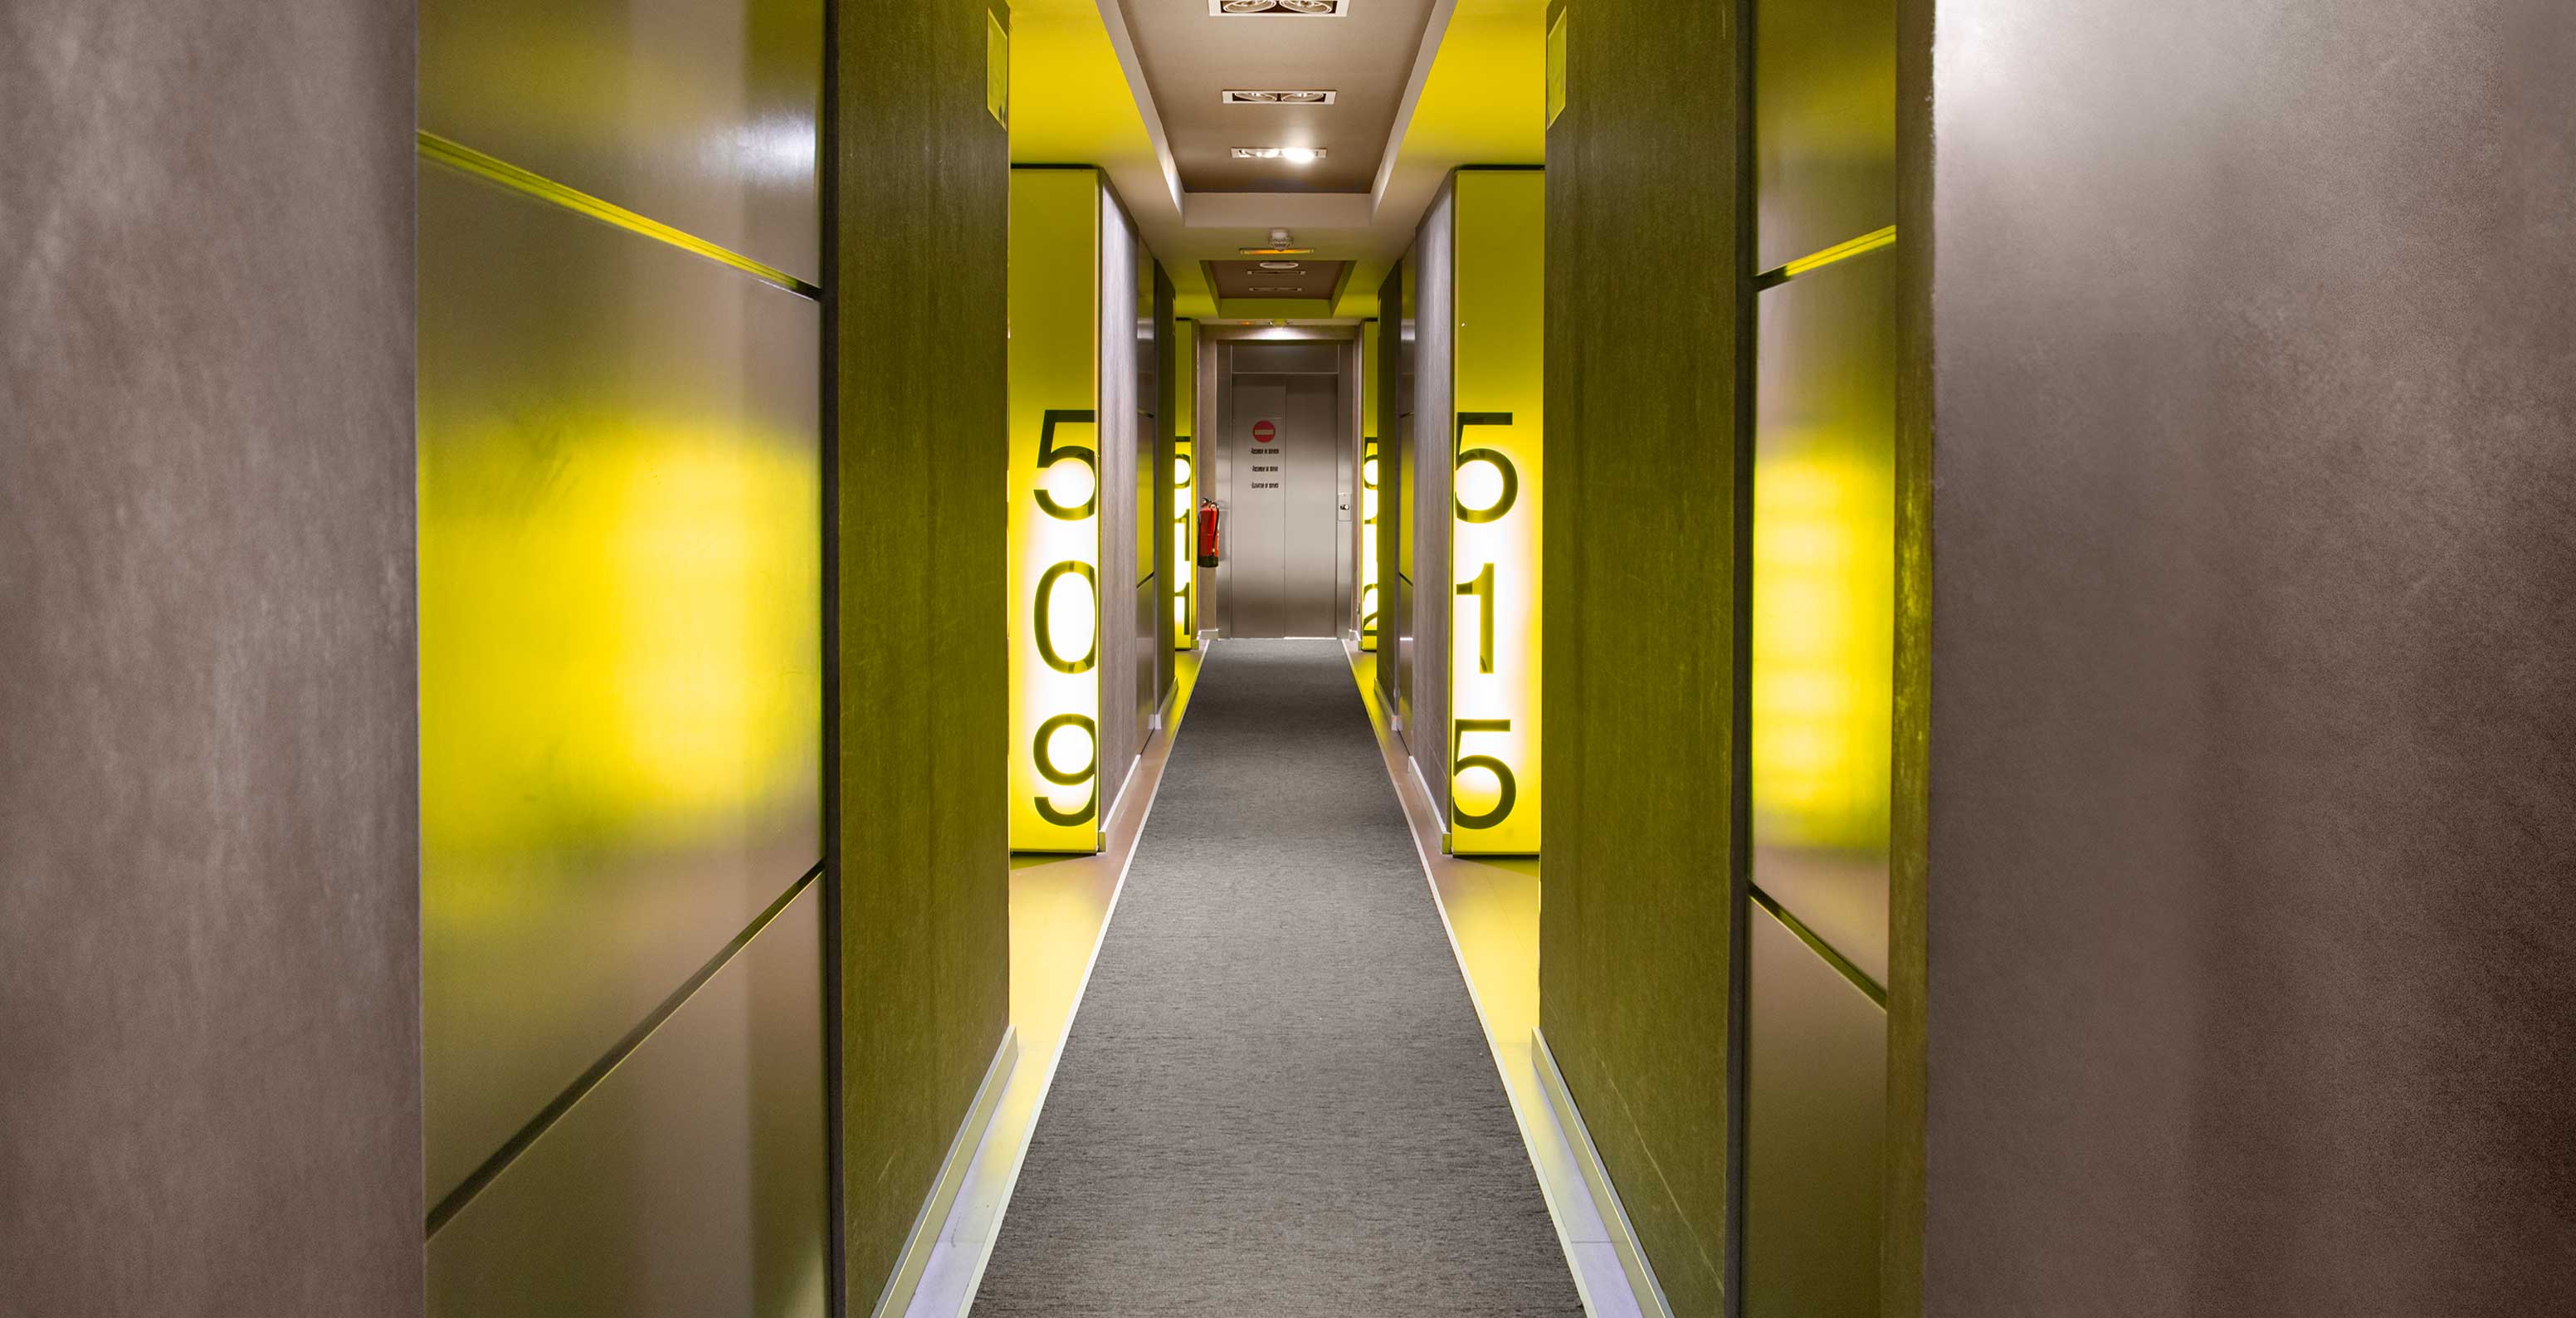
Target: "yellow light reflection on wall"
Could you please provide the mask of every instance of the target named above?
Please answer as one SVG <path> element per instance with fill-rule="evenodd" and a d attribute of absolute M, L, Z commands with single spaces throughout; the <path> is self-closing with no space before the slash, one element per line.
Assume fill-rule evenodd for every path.
<path fill-rule="evenodd" d="M 1540 172 L 1460 170 L 1456 177 L 1454 392 L 1457 412 L 1445 434 L 1419 427 L 1417 449 L 1432 454 L 1446 441 L 1454 464 L 1450 726 L 1452 851 L 1458 854 L 1534 854 L 1539 850 L 1541 813 L 1540 702 L 1544 181 Z"/>
<path fill-rule="evenodd" d="M 819 494 L 811 441 L 702 431 L 686 420 L 564 416 L 549 419 L 554 433 L 580 436 L 576 451 L 533 448 L 519 428 L 440 436 L 423 450 L 419 512 L 423 850 L 449 899 L 479 866 L 473 858 L 723 842 L 741 835 L 747 819 L 812 817 L 816 807 L 820 680 Z"/>
<path fill-rule="evenodd" d="M 1751 768 L 1756 837 L 1764 845 L 1875 852 L 1885 848 L 1889 815 L 1894 585 L 1893 472 L 1884 457 L 1886 436 L 1847 436 L 1811 429 L 1766 436 L 1754 484 Z"/>
<path fill-rule="evenodd" d="M 1098 322 L 1100 184 L 1090 170 L 1014 170 L 1011 185 L 1009 296 L 1009 615 L 1011 658 L 1010 842 L 1015 851 L 1095 851 L 1100 840 L 1099 510 L 1095 336 Z"/>

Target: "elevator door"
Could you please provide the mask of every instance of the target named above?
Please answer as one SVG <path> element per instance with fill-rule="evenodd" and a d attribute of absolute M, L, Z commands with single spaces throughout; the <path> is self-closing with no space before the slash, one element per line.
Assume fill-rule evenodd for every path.
<path fill-rule="evenodd" d="M 1326 375 L 1235 375 L 1233 381 L 1230 431 L 1234 542 L 1228 574 L 1229 634 L 1252 637 L 1337 636 L 1341 611 L 1336 584 L 1340 545 L 1340 409 L 1337 377 Z"/>

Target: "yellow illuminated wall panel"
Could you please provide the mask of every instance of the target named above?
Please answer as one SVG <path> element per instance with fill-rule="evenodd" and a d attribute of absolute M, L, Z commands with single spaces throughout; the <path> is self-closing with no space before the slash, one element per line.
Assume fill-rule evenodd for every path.
<path fill-rule="evenodd" d="M 1456 413 L 1449 428 L 1453 478 L 1450 748 L 1452 850 L 1458 854 L 1536 854 L 1540 840 L 1540 683 L 1544 177 L 1535 170 L 1460 170 L 1455 179 L 1455 331 L 1452 373 Z"/>
<path fill-rule="evenodd" d="M 1090 170 L 1014 170 L 1011 185 L 1009 297 L 1009 464 L 1010 842 L 1014 851 L 1097 851 L 1100 834 L 1100 507 L 1096 338 L 1101 205 L 1098 176 Z"/>

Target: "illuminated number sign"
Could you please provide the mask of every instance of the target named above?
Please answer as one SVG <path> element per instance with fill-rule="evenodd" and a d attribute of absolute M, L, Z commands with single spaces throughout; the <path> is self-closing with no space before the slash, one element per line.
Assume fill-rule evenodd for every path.
<path fill-rule="evenodd" d="M 1452 851 L 1458 854 L 1535 854 L 1540 840 L 1539 762 L 1541 454 L 1542 437 L 1544 187 L 1537 172 L 1460 170 L 1455 178 L 1455 332 L 1451 370 L 1457 409 L 1451 427 L 1453 608 L 1450 627 L 1449 794 Z"/>
<path fill-rule="evenodd" d="M 1373 436 L 1365 439 L 1361 466 L 1362 532 L 1361 538 L 1360 645 L 1363 650 L 1376 650 L 1378 643 L 1380 606 L 1378 526 L 1379 508 L 1379 440 Z"/>
<path fill-rule="evenodd" d="M 1100 184 L 1090 171 L 1015 171 L 1011 180 L 1008 533 L 1011 644 L 1009 834 L 1015 851 L 1095 852 L 1101 834 L 1102 500 L 1096 310 L 1100 293 Z"/>
<path fill-rule="evenodd" d="M 1454 716 L 1451 727 L 1453 849 L 1463 854 L 1535 850 L 1533 828 L 1514 827 L 1521 794 L 1513 763 L 1531 742 L 1515 686 L 1526 666 L 1515 661 L 1526 649 L 1534 537 L 1516 535 L 1522 484 L 1519 462 L 1500 443 L 1469 443 L 1470 429 L 1489 427 L 1508 434 L 1515 422 L 1510 412 L 1461 412 L 1455 418 L 1453 543 L 1456 563 L 1467 577 L 1454 585 L 1458 604 L 1452 633 Z M 1498 663 L 1497 627 L 1507 638 Z"/>
<path fill-rule="evenodd" d="M 1096 564 L 1098 525 L 1098 455 L 1092 446 L 1059 442 L 1060 427 L 1097 425 L 1092 409 L 1049 409 L 1043 416 L 1030 499 L 1043 517 L 1069 525 L 1070 534 L 1039 539 L 1054 541 L 1063 555 L 1038 573 L 1030 613 L 1031 633 L 1039 660 L 1054 674 L 1077 679 L 1093 672 L 1098 662 L 1099 589 Z M 1026 751 L 1047 788 L 1031 795 L 1033 810 L 1044 822 L 1067 829 L 1091 824 L 1097 815 L 1099 745 L 1095 679 L 1065 689 L 1066 703 L 1081 703 L 1076 691 L 1088 692 L 1095 708 L 1057 713 L 1040 722 Z M 1068 481 L 1056 473 L 1067 464 L 1078 474 Z"/>
<path fill-rule="evenodd" d="M 1189 436 L 1176 437 L 1172 479 L 1174 519 L 1168 533 L 1172 536 L 1174 647 L 1181 650 L 1194 649 L 1195 625 L 1193 602 L 1195 551 L 1192 534 L 1196 512 L 1193 447 Z"/>

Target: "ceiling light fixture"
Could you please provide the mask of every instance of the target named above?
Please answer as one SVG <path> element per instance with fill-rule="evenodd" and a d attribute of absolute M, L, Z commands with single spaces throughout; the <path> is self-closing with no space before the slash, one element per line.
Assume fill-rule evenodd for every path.
<path fill-rule="evenodd" d="M 1325 158 L 1327 152 L 1325 148 L 1315 147 L 1237 147 L 1230 150 L 1233 159 L 1281 159 L 1297 164 L 1304 164 Z"/>
<path fill-rule="evenodd" d="M 1222 103 L 1230 105 L 1331 105 L 1337 103 L 1337 91 L 1327 89 L 1305 90 L 1280 90 L 1226 89 L 1221 94 Z"/>
<path fill-rule="evenodd" d="M 1300 269 L 1302 263 L 1294 261 L 1263 261 L 1258 263 L 1261 269 L 1272 271 L 1291 271 Z"/>

